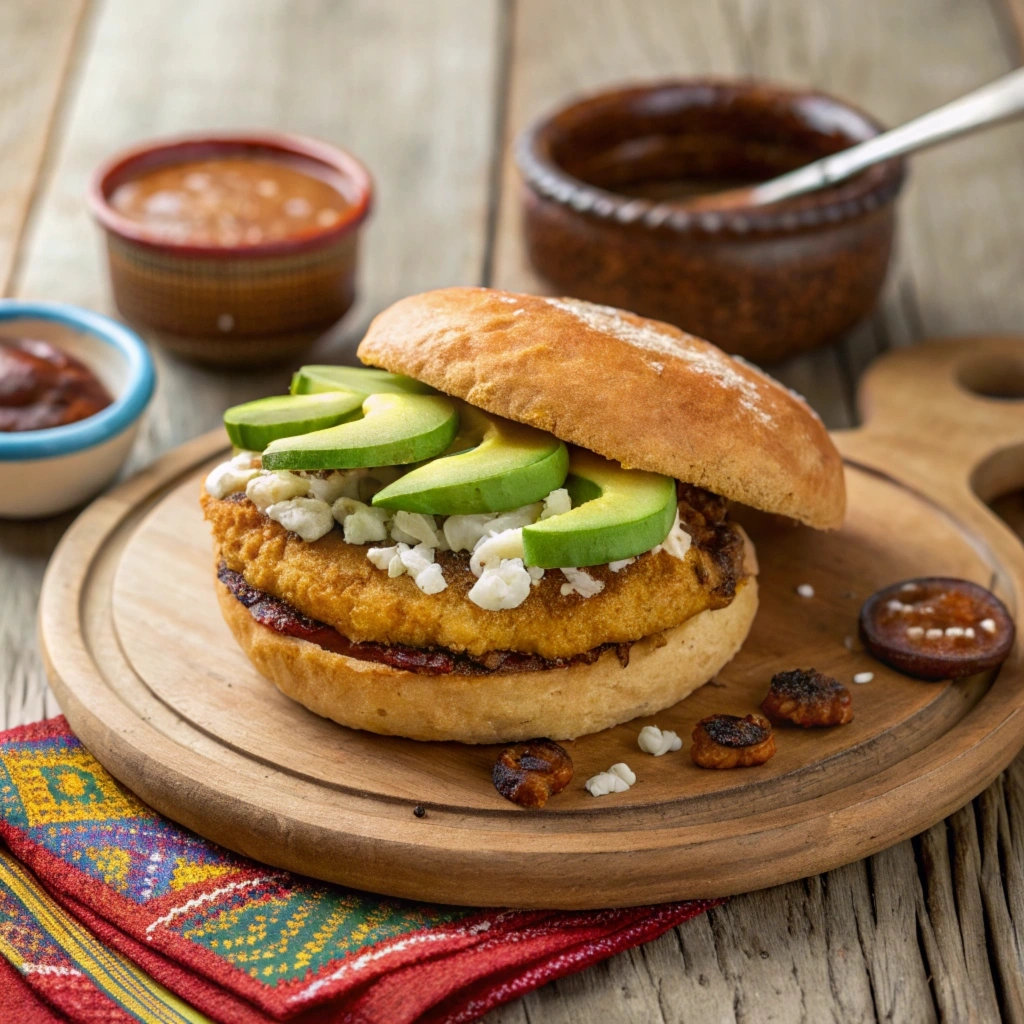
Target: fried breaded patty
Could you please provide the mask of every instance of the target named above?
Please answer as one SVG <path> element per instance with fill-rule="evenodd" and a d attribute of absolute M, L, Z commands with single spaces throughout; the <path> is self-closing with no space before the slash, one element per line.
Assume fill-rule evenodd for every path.
<path fill-rule="evenodd" d="M 626 643 L 675 627 L 698 613 L 729 604 L 742 581 L 743 540 L 730 526 L 718 526 L 714 542 L 694 531 L 694 544 L 683 561 L 663 552 L 640 555 L 634 563 L 614 574 L 605 566 L 587 568 L 587 573 L 605 583 L 603 592 L 585 599 L 574 593 L 564 597 L 559 590 L 566 581 L 560 570 L 549 570 L 520 607 L 496 612 L 481 609 L 466 597 L 475 582 L 466 553 L 438 552 L 436 559 L 449 586 L 433 596 L 421 592 L 409 575 L 391 578 L 367 559 L 368 546 L 347 545 L 338 529 L 313 543 L 306 543 L 263 514 L 244 495 L 221 500 L 202 493 L 203 514 L 212 525 L 216 547 L 229 568 L 241 573 L 250 585 L 288 602 L 306 615 L 330 625 L 351 640 L 443 648 L 479 656 L 494 650 L 519 651 L 553 659 L 572 656 L 606 643 Z"/>

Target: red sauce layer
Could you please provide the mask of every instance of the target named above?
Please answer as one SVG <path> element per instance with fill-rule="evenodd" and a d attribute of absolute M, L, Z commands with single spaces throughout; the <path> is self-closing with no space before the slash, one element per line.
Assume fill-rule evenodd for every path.
<path fill-rule="evenodd" d="M 605 644 L 567 659 L 545 659 L 539 656 L 509 651 L 492 651 L 477 657 L 436 648 L 425 649 L 402 645 L 351 641 L 332 627 L 306 616 L 289 604 L 249 585 L 241 574 L 229 569 L 223 561 L 218 566 L 218 578 L 258 623 L 279 633 L 312 642 L 327 650 L 353 658 L 385 664 L 398 669 L 432 675 L 453 674 L 486 674 L 496 671 L 508 672 L 537 671 L 594 663 L 607 649 L 615 651 L 623 667 L 628 665 L 631 644 Z"/>
<path fill-rule="evenodd" d="M 61 426 L 88 418 L 111 404 L 112 398 L 104 386 L 88 367 L 52 344 L 42 340 L 0 338 L 0 432 L 30 431 Z"/>

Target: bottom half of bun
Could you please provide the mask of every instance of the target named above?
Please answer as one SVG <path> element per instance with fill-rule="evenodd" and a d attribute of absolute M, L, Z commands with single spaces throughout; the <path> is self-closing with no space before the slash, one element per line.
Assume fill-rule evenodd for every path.
<path fill-rule="evenodd" d="M 474 744 L 503 743 L 537 738 L 572 739 L 668 708 L 704 684 L 734 657 L 750 630 L 758 605 L 757 581 L 753 575 L 742 582 L 731 604 L 721 609 L 703 611 L 674 628 L 631 644 L 627 665 L 609 650 L 592 663 L 532 671 L 429 675 L 331 652 L 309 641 L 281 634 L 256 622 L 242 603 L 219 581 L 215 583 L 224 619 L 255 667 L 285 694 L 315 713 L 348 727 L 424 741 L 455 741 Z"/>

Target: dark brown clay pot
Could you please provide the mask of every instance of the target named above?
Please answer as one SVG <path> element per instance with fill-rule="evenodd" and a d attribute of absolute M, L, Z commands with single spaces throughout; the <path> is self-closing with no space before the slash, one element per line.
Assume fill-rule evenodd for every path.
<path fill-rule="evenodd" d="M 693 185 L 710 189 L 764 180 L 878 134 L 882 127 L 867 115 L 825 94 L 748 81 L 700 80 L 672 81 L 610 91 L 572 103 L 531 126 L 518 140 L 516 155 L 523 178 L 524 227 L 528 257 L 537 271 L 563 293 L 662 319 L 758 362 L 774 362 L 829 342 L 866 315 L 874 305 L 886 274 L 894 231 L 894 201 L 905 178 L 902 160 L 881 164 L 840 185 L 776 205 L 693 212 L 680 205 L 681 190 Z"/>

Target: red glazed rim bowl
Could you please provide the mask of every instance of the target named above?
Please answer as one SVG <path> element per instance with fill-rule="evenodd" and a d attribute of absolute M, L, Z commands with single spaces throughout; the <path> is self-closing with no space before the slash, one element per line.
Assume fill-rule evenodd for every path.
<path fill-rule="evenodd" d="M 348 152 L 319 140 L 299 135 L 280 133 L 223 133 L 218 132 L 179 136 L 147 142 L 117 153 L 96 170 L 89 185 L 87 199 L 94 217 L 106 231 L 130 242 L 170 254 L 218 258 L 278 256 L 303 252 L 327 246 L 359 227 L 370 213 L 373 195 L 373 180 L 363 164 Z M 151 170 L 200 159 L 227 155 L 247 154 L 296 158 L 302 162 L 316 164 L 327 171 L 322 178 L 339 191 L 351 205 L 340 222 L 328 229 L 320 230 L 303 237 L 245 245 L 180 244 L 152 235 L 144 226 L 121 215 L 108 202 L 117 187 Z"/>
<path fill-rule="evenodd" d="M 873 166 L 848 181 L 772 206 L 691 211 L 670 200 L 637 198 L 593 185 L 567 172 L 559 163 L 556 150 L 572 135 L 585 144 L 614 145 L 618 140 L 609 136 L 630 120 L 670 123 L 672 118 L 724 107 L 761 107 L 761 117 L 794 118 L 808 134 L 836 138 L 835 152 L 885 131 L 877 120 L 854 106 L 827 93 L 760 80 L 702 77 L 656 80 L 637 85 L 612 86 L 573 101 L 532 122 L 516 141 L 515 159 L 526 184 L 539 195 L 572 209 L 577 215 L 656 231 L 665 230 L 682 234 L 739 235 L 758 233 L 784 234 L 831 225 L 861 216 L 894 200 L 905 179 L 905 162 L 898 158 Z"/>

